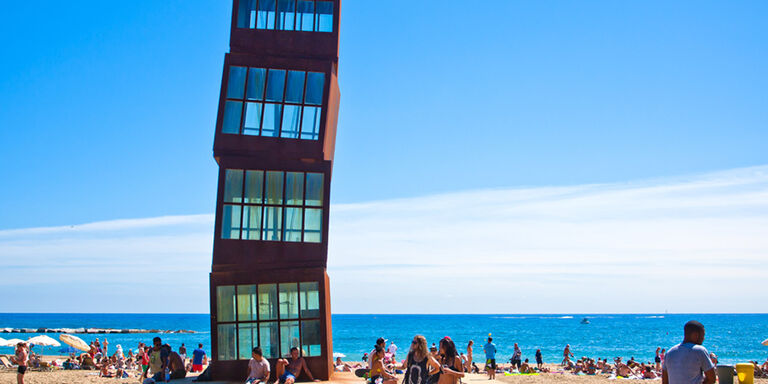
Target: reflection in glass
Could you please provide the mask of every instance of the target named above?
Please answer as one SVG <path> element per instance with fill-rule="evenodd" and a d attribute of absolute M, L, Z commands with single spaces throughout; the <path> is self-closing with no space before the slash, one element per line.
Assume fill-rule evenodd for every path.
<path fill-rule="evenodd" d="M 283 204 L 283 172 L 277 171 L 268 171 L 266 179 L 266 196 L 267 204 Z"/>
<path fill-rule="evenodd" d="M 298 321 L 284 321 L 280 323 L 280 342 L 281 352 L 283 355 L 287 355 L 293 347 L 299 348 L 299 344 L 300 330 Z M 301 350 L 300 353 L 301 356 Z"/>
<path fill-rule="evenodd" d="M 304 228 L 304 242 L 314 242 L 318 243 L 321 242 L 322 228 L 322 209 L 305 209 Z"/>
<path fill-rule="evenodd" d="M 287 85 L 286 90 L 285 101 L 300 104 L 298 103 L 302 103 L 303 97 L 305 77 L 305 71 L 289 71 L 287 77 Z"/>
<path fill-rule="evenodd" d="M 296 30 L 313 32 L 314 10 L 314 2 L 310 0 L 298 0 L 298 11 L 296 23 Z"/>
<path fill-rule="evenodd" d="M 285 210 L 285 226 L 283 240 L 290 242 L 300 242 L 302 235 L 302 208 L 296 208 L 286 207 Z"/>
<path fill-rule="evenodd" d="M 302 128 L 301 138 L 304 139 L 315 140 L 319 140 L 319 133 L 321 117 L 321 111 L 322 111 L 320 107 L 312 107 L 307 106 L 303 107 Z"/>
<path fill-rule="evenodd" d="M 306 104 L 321 105 L 322 103 L 324 86 L 325 74 L 316 72 L 307 72 L 307 79 L 305 101 Z"/>
<path fill-rule="evenodd" d="M 240 130 L 240 124 L 242 112 L 242 102 L 230 101 L 226 101 L 222 125 L 222 133 L 231 134 L 239 134 Z"/>
<path fill-rule="evenodd" d="M 268 103 L 264 105 L 264 113 L 262 127 L 262 136 L 274 137 L 278 137 L 280 128 L 282 109 L 282 104 L 272 104 Z"/>
<path fill-rule="evenodd" d="M 300 172 L 286 172 L 286 189 L 285 194 L 286 204 L 291 205 L 302 205 L 303 201 L 304 191 L 304 173 Z"/>
<path fill-rule="evenodd" d="M 282 208 L 278 207 L 264 207 L 264 221 L 263 240 L 268 241 L 281 241 L 282 213 Z"/>
<path fill-rule="evenodd" d="M 304 356 L 310 357 L 311 356 L 321 356 L 321 328 L 319 320 L 305 320 L 301 322 L 302 349 Z"/>
<path fill-rule="evenodd" d="M 226 361 L 227 360 L 236 360 L 236 328 L 235 324 L 220 324 L 218 327 L 218 360 Z"/>
<path fill-rule="evenodd" d="M 262 109 L 262 104 L 260 103 L 246 102 L 246 108 L 245 117 L 243 127 L 243 135 L 251 135 L 258 136 L 261 119 Z"/>
<path fill-rule="evenodd" d="M 238 203 L 242 202 L 243 173 L 243 170 L 235 169 L 226 169 L 225 174 L 224 203 Z"/>
<path fill-rule="evenodd" d="M 238 321 L 253 321 L 257 320 L 257 312 L 258 310 L 257 285 L 237 285 L 237 317 Z"/>
<path fill-rule="evenodd" d="M 301 107 L 297 105 L 285 105 L 284 108 L 282 124 L 281 129 L 281 137 L 286 138 L 299 138 L 299 131 L 300 117 Z"/>
<path fill-rule="evenodd" d="M 277 284 L 259 284 L 258 289 L 259 321 L 269 320 L 276 320 L 278 316 Z"/>
<path fill-rule="evenodd" d="M 322 206 L 323 202 L 323 187 L 324 175 L 321 173 L 306 173 L 306 200 L 305 205 L 312 206 Z"/>
<path fill-rule="evenodd" d="M 276 358 L 280 357 L 279 351 L 278 328 L 277 322 L 265 322 L 259 323 L 260 336 L 259 341 L 265 358 Z"/>
<path fill-rule="evenodd" d="M 243 206 L 243 218 L 242 239 L 247 240 L 260 240 L 261 230 L 262 210 L 262 206 Z"/>
<path fill-rule="evenodd" d="M 246 172 L 244 203 L 258 204 L 262 203 L 263 189 L 263 184 L 264 172 L 259 170 L 253 171 L 246 171 Z"/>
<path fill-rule="evenodd" d="M 258 332 L 257 323 L 240 323 L 238 326 L 238 358 L 242 360 L 249 360 L 252 356 L 252 349 L 258 345 Z"/>
<path fill-rule="evenodd" d="M 266 69 L 262 68 L 249 68 L 248 82 L 246 96 L 247 100 L 263 100 L 265 82 L 266 78 Z"/>
<path fill-rule="evenodd" d="M 237 26 L 239 28 L 249 28 L 251 29 L 255 28 L 256 16 L 256 0 L 240 0 L 239 2 Z"/>
<path fill-rule="evenodd" d="M 224 205 L 223 207 L 221 239 L 240 239 L 241 210 L 241 206 L 237 205 Z"/>
<path fill-rule="evenodd" d="M 275 0 L 260 0 L 258 6 L 257 25 L 257 29 L 274 29 L 275 25 Z"/>
<path fill-rule="evenodd" d="M 319 284 L 316 282 L 304 282 L 300 284 L 300 301 L 301 305 L 300 314 L 302 318 L 308 318 L 319 317 L 319 289 L 318 291 Z"/>
<path fill-rule="evenodd" d="M 329 1 L 317 1 L 316 6 L 316 31 L 321 32 L 333 32 L 333 2 Z"/>
<path fill-rule="evenodd" d="M 298 283 L 281 283 L 279 286 L 280 318 L 281 319 L 293 319 L 298 318 L 299 305 L 298 300 Z"/>
<path fill-rule="evenodd" d="M 247 69 L 246 67 L 232 66 L 229 69 L 229 76 L 227 90 L 227 98 L 239 99 L 243 99 Z"/>
<path fill-rule="evenodd" d="M 284 93 L 286 72 L 285 70 L 270 69 L 268 72 L 267 88 L 266 95 L 266 100 L 271 101 L 282 102 Z"/>
<path fill-rule="evenodd" d="M 295 6 L 295 0 L 278 0 L 277 28 L 279 30 L 294 30 Z"/>
<path fill-rule="evenodd" d="M 234 321 L 235 317 L 235 286 L 231 285 L 225 286 L 217 286 L 217 322 L 225 322 Z"/>

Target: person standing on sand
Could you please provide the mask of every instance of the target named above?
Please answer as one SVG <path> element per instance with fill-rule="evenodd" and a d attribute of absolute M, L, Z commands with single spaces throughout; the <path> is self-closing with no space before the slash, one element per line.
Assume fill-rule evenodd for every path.
<path fill-rule="evenodd" d="M 512 367 L 516 367 L 519 370 L 521 367 L 522 353 L 517 343 L 514 343 L 514 350 L 513 355 L 511 359 L 511 363 Z"/>
<path fill-rule="evenodd" d="M 391 355 L 391 359 L 392 361 L 396 361 L 396 353 L 398 349 L 399 348 L 395 345 L 394 341 L 391 341 L 387 351 Z"/>
<path fill-rule="evenodd" d="M 440 365 L 432 356 L 428 351 L 427 342 L 424 336 L 420 335 L 415 335 L 412 341 L 410 350 L 405 361 L 401 369 L 406 368 L 403 384 L 426 384 L 430 375 L 430 371 L 436 372 L 440 369 Z"/>
<path fill-rule="evenodd" d="M 178 352 L 184 362 L 185 366 L 186 364 L 187 350 L 184 343 L 183 342 L 179 348 Z"/>
<path fill-rule="evenodd" d="M 540 371 L 541 370 L 543 365 L 543 360 L 542 353 L 540 349 L 537 349 L 535 355 L 535 356 L 537 367 Z"/>
<path fill-rule="evenodd" d="M 702 346 L 705 336 L 705 330 L 703 325 L 697 321 L 690 321 L 684 325 L 684 338 L 683 342 L 669 349 L 666 354 L 662 367 L 662 384 L 715 384 L 715 369 L 714 365 L 710 359 L 708 351 Z"/>
<path fill-rule="evenodd" d="M 655 352 L 655 367 L 656 371 L 660 371 L 661 369 L 661 358 L 660 354 L 661 348 L 659 347 L 658 346 Z"/>
<path fill-rule="evenodd" d="M 570 358 L 574 356 L 573 353 L 571 353 L 569 344 L 567 344 L 564 350 L 563 355 L 564 357 L 562 362 L 561 365 L 565 365 L 570 362 Z"/>
<path fill-rule="evenodd" d="M 109 343 L 105 336 L 103 344 L 103 355 L 105 356 L 109 356 L 108 351 L 108 347 Z"/>
<path fill-rule="evenodd" d="M 496 359 L 495 361 L 496 347 L 493 341 L 492 337 L 488 337 L 487 343 L 485 345 L 483 349 L 486 356 L 486 360 L 485 369 L 488 373 L 488 380 L 495 380 L 496 368 Z"/>
<path fill-rule="evenodd" d="M 16 349 L 15 354 L 12 358 L 13 362 L 18 365 L 17 372 L 17 384 L 24 384 L 24 376 L 27 370 L 27 362 L 29 354 L 26 348 L 26 343 L 21 342 L 16 345 Z"/>
<path fill-rule="evenodd" d="M 471 372 L 471 370 L 473 359 L 473 347 L 474 343 L 471 339 L 468 343 L 466 351 L 466 364 L 465 371 L 470 372 Z"/>
<path fill-rule="evenodd" d="M 203 349 L 203 343 L 198 344 L 198 348 L 193 351 L 192 363 L 192 367 L 191 372 L 203 372 L 203 361 L 206 355 L 205 351 Z"/>

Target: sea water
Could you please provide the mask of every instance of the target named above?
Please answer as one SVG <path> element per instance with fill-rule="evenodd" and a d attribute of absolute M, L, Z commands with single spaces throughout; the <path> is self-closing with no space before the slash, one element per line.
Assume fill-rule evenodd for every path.
<path fill-rule="evenodd" d="M 370 351 L 378 336 L 394 341 L 403 352 L 409 347 L 412 337 L 417 334 L 425 335 L 430 345 L 449 335 L 463 352 L 469 340 L 474 340 L 475 361 L 484 361 L 482 347 L 490 332 L 498 350 L 497 361 L 507 361 L 511 356 L 514 343 L 519 343 L 524 357 L 533 360 L 535 349 L 541 349 L 546 363 L 561 362 L 564 345 L 569 344 L 576 357 L 587 356 L 595 358 L 634 357 L 639 361 L 652 361 L 656 347 L 668 348 L 682 341 L 682 325 L 691 318 L 700 321 L 706 326 L 705 347 L 719 356 L 721 363 L 734 363 L 755 360 L 762 362 L 768 357 L 768 347 L 760 345 L 768 336 L 768 314 L 652 314 L 591 315 L 587 314 L 539 315 L 516 315 L 332 315 L 334 352 L 346 355 L 346 360 L 359 360 L 364 353 Z M 127 328 L 196 331 L 191 334 L 166 333 L 160 334 L 77 334 L 88 342 L 98 337 L 102 341 L 106 336 L 112 352 L 118 343 L 126 350 L 135 348 L 139 342 L 151 343 L 153 337 L 160 336 L 175 349 L 184 342 L 190 352 L 201 342 L 210 356 L 210 324 L 208 314 L 0 314 L 0 328 Z M 38 334 L 14 334 L 0 333 L 0 337 L 26 339 Z M 44 354 L 58 353 L 58 348 L 43 349 Z M 0 354 L 12 353 L 12 348 L 0 348 Z M 581 324 L 586 317 L 590 324 Z M 47 335 L 57 339 L 56 333 Z"/>

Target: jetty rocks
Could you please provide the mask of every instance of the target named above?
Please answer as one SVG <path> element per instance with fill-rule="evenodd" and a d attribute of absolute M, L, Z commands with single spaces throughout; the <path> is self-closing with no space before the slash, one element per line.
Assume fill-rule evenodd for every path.
<path fill-rule="evenodd" d="M 142 334 L 151 333 L 174 334 L 191 334 L 197 332 L 190 330 L 161 330 L 153 329 L 149 330 L 143 329 L 119 329 L 97 328 L 0 328 L 0 333 L 55 333 L 78 334 Z"/>

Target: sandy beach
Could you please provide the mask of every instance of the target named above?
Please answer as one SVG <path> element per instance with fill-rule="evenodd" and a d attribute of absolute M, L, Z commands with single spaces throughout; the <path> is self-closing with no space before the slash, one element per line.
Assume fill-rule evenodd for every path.
<path fill-rule="evenodd" d="M 96 371 L 70 371 L 36 372 L 28 372 L 25 378 L 25 383 L 32 384 L 67 384 L 90 383 L 130 383 L 134 384 L 138 382 L 137 378 L 116 379 L 112 378 L 99 378 Z M 536 384 L 579 384 L 616 383 L 616 380 L 611 380 L 608 375 L 579 376 L 568 373 L 544 373 L 536 376 L 504 376 L 498 373 L 496 381 L 503 383 Z M 365 384 L 364 380 L 348 372 L 336 372 L 331 380 L 323 383 L 356 384 Z M 16 371 L 0 371 L 0 384 L 16 384 Z M 479 384 L 488 382 L 487 376 L 483 374 L 468 374 L 461 382 Z M 630 380 L 634 382 L 639 382 L 661 384 L 661 379 L 651 380 Z M 193 382 L 194 377 L 190 376 L 182 380 L 176 380 L 171 383 L 182 383 Z M 755 379 L 755 384 L 768 384 L 768 379 Z M 398 375 L 399 381 L 402 381 L 402 375 Z M 550 368 L 557 369 L 553 364 Z"/>

